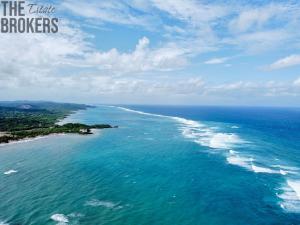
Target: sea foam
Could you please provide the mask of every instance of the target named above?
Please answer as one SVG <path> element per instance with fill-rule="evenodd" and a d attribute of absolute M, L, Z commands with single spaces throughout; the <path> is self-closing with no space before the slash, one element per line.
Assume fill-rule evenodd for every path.
<path fill-rule="evenodd" d="M 244 141 L 237 135 L 233 133 L 230 133 L 216 132 L 216 128 L 209 127 L 199 122 L 178 117 L 171 117 L 171 118 L 176 120 L 176 121 L 181 123 L 181 129 L 183 136 L 190 139 L 194 139 L 194 143 L 195 142 L 203 146 L 206 146 L 215 149 L 228 149 L 239 143 L 244 143 Z"/>
<path fill-rule="evenodd" d="M 0 225 L 8 225 L 10 224 L 3 221 L 0 221 Z"/>
<path fill-rule="evenodd" d="M 250 158 L 243 157 L 231 154 L 231 155 L 226 158 L 228 159 L 226 159 L 229 164 L 235 165 L 245 168 L 249 170 L 251 170 L 251 163 L 252 159 Z"/>
<path fill-rule="evenodd" d="M 50 217 L 53 221 L 59 222 L 60 225 L 67 224 L 69 221 L 68 217 L 66 215 L 62 214 L 55 214 Z"/>
<path fill-rule="evenodd" d="M 116 108 L 130 112 L 132 112 L 144 115 L 173 119 L 181 125 L 179 129 L 181 130 L 182 134 L 185 138 L 192 139 L 195 143 L 215 149 L 229 149 L 236 145 L 241 143 L 245 143 L 237 134 L 231 133 L 217 132 L 216 129 L 205 125 L 197 121 L 187 119 L 179 117 L 171 116 L 167 116 L 158 114 L 148 113 L 136 110 L 129 109 L 124 107 L 116 107 Z"/>
<path fill-rule="evenodd" d="M 291 174 L 295 175 L 299 174 L 299 168 L 291 166 L 274 165 L 273 165 L 272 167 L 277 168 L 279 169 L 282 175 L 286 175 Z"/>
<path fill-rule="evenodd" d="M 291 174 L 293 175 L 298 174 L 300 168 L 277 165 L 265 166 L 260 162 L 256 162 L 254 158 L 249 156 L 241 156 L 239 152 L 233 150 L 235 146 L 248 142 L 241 139 L 237 134 L 231 133 L 218 132 L 213 127 L 209 127 L 199 122 L 182 118 L 142 112 L 121 107 L 117 107 L 120 109 L 145 115 L 167 118 L 172 119 L 180 123 L 180 129 L 184 137 L 204 146 L 210 147 L 212 149 L 216 149 L 227 150 L 228 152 L 226 159 L 229 164 L 235 165 L 256 173 L 273 174 L 277 174 L 286 177 L 286 182 L 281 191 L 283 192 L 277 196 L 281 199 L 280 204 L 284 210 L 295 212 L 300 212 L 300 180 L 290 180 L 287 175 Z M 231 129 L 238 129 L 238 126 L 232 126 Z"/>
<path fill-rule="evenodd" d="M 280 197 L 282 201 L 280 204 L 281 207 L 285 210 L 290 212 L 294 212 L 299 213 L 300 211 L 300 180 L 296 180 L 288 179 L 281 189 L 282 193 L 278 195 L 279 199 Z"/>
<path fill-rule="evenodd" d="M 271 173 L 278 174 L 282 174 L 283 172 L 275 170 L 270 168 L 258 166 L 252 164 L 251 166 L 252 170 L 256 173 Z"/>
<path fill-rule="evenodd" d="M 211 148 L 218 149 L 227 149 L 231 148 L 235 145 L 241 143 L 242 143 L 242 141 L 239 137 L 238 135 L 230 133 L 215 133 L 211 132 L 207 137 L 203 137 L 197 140 L 196 142 L 201 144 L 202 145 L 207 146 Z"/>
<path fill-rule="evenodd" d="M 300 181 L 296 181 L 288 180 L 287 183 L 294 191 L 299 200 L 300 200 Z"/>
<path fill-rule="evenodd" d="M 88 206 L 97 207 L 101 206 L 107 208 L 113 209 L 114 208 L 121 208 L 121 206 L 117 203 L 116 203 L 109 201 L 105 201 L 94 199 L 91 200 L 86 202 L 85 205 Z"/>
<path fill-rule="evenodd" d="M 138 114 L 151 116 L 160 117 L 169 118 L 169 116 L 167 116 L 156 114 L 148 113 L 136 110 L 129 109 L 124 107 L 117 107 L 116 108 L 129 112 L 139 113 Z M 115 107 L 116 106 L 109 106 L 111 107 Z"/>
<path fill-rule="evenodd" d="M 10 175 L 18 172 L 19 171 L 13 170 L 9 170 L 3 173 L 6 175 Z M 0 225 L 1 225 L 1 224 L 0 223 Z"/>
<path fill-rule="evenodd" d="M 276 168 L 265 167 L 263 166 L 258 166 L 254 159 L 251 157 L 249 157 L 239 156 L 237 152 L 231 150 L 229 156 L 226 157 L 228 163 L 230 164 L 239 166 L 244 168 L 250 171 L 252 171 L 256 173 L 262 173 L 277 174 L 286 175 L 287 173 L 286 171 Z"/>
<path fill-rule="evenodd" d="M 209 147 L 215 149 L 229 149 L 233 147 L 238 144 L 244 143 L 244 141 L 237 135 L 233 133 L 231 133 L 217 132 L 215 127 L 214 129 L 199 123 L 195 121 L 188 121 L 182 120 L 175 119 L 180 122 L 180 121 L 183 122 L 181 127 L 180 128 L 181 131 L 183 136 L 190 139 L 193 139 L 194 142 L 199 144 L 203 146 Z"/>

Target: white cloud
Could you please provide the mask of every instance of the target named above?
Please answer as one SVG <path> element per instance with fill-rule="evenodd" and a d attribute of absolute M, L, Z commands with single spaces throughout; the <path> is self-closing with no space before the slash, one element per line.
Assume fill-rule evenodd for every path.
<path fill-rule="evenodd" d="M 240 100 L 246 101 L 256 99 L 264 100 L 266 104 L 271 98 L 282 97 L 300 97 L 300 78 L 289 82 L 278 82 L 274 81 L 262 82 L 240 81 L 224 83 L 209 83 L 199 77 L 194 76 L 190 78 L 183 77 L 175 78 L 171 80 L 167 78 L 147 79 L 143 77 L 118 77 L 96 74 L 83 74 L 75 76 L 71 75 L 61 76 L 50 75 L 30 74 L 30 75 L 15 77 L 7 77 L 7 79 L 0 83 L 1 88 L 0 93 L 10 90 L 9 95 L 13 95 L 22 98 L 25 93 L 34 98 L 45 98 L 48 96 L 53 99 L 59 93 L 60 97 L 69 101 L 75 98 L 82 100 L 86 98 L 96 101 L 107 101 L 112 100 L 118 103 L 122 103 L 124 97 L 127 102 L 134 103 L 137 97 L 149 101 L 155 97 L 159 99 L 159 102 L 165 102 L 168 98 L 172 98 L 174 102 L 180 103 L 192 103 L 201 99 L 203 104 L 209 99 L 219 99 L 225 102 L 229 100 L 233 103 L 240 103 Z M 191 102 L 192 97 L 195 99 Z M 35 95 L 38 91 L 39 95 Z"/>
<path fill-rule="evenodd" d="M 293 34 L 284 29 L 271 29 L 269 30 L 257 31 L 239 34 L 238 35 L 223 39 L 222 42 L 227 45 L 229 45 L 233 48 L 237 47 L 236 48 L 247 53 L 255 54 L 259 54 L 263 52 L 277 51 L 282 48 L 286 48 L 287 42 L 293 40 Z"/>
<path fill-rule="evenodd" d="M 294 85 L 300 87 L 300 77 L 294 81 Z"/>
<path fill-rule="evenodd" d="M 66 22 L 60 24 L 60 32 L 57 34 L 4 34 L 0 35 L 0 62 L 1 66 L 0 71 L 0 77 L 15 77 L 36 74 L 41 74 L 39 75 L 47 74 L 66 66 L 76 58 L 83 57 L 85 51 L 90 49 L 89 44 L 86 40 L 86 35 L 79 29 Z"/>
<path fill-rule="evenodd" d="M 260 30 L 270 22 L 274 22 L 274 20 L 279 18 L 282 19 L 286 19 L 285 13 L 289 12 L 289 7 L 285 6 L 287 5 L 275 4 L 271 3 L 271 4 L 265 6 L 253 8 L 244 9 L 239 13 L 238 17 L 234 18 L 229 24 L 230 29 L 235 32 L 244 32 L 252 29 L 253 30 Z"/>
<path fill-rule="evenodd" d="M 192 0 L 180 1 L 182 0 L 152 0 L 148 1 L 142 0 L 136 1 L 138 0 L 121 1 L 123 0 L 98 1 L 92 0 L 88 2 L 81 0 L 75 1 L 66 0 L 61 5 L 66 9 L 79 16 L 110 23 L 133 25 L 149 26 L 149 23 L 158 23 L 162 22 L 161 17 L 162 12 L 167 14 L 172 17 L 183 21 L 195 26 L 201 25 L 206 22 L 210 22 L 222 17 L 227 14 L 227 8 L 221 5 L 207 4 L 202 4 L 198 1 Z"/>
<path fill-rule="evenodd" d="M 213 95 L 225 97 L 230 97 L 236 101 L 241 98 L 246 99 L 253 98 L 257 97 L 261 99 L 265 99 L 265 100 L 269 97 L 289 97 L 294 96 L 292 97 L 300 96 L 300 88 L 296 88 L 295 82 L 279 82 L 273 81 L 261 82 L 239 81 L 238 82 L 218 84 L 218 85 L 207 86 L 205 94 L 209 96 L 209 95 Z"/>
<path fill-rule="evenodd" d="M 254 5 L 240 4 L 237 2 L 231 2 L 230 5 L 221 2 L 211 3 L 192 0 L 180 1 L 182 0 L 153 0 L 147 1 L 143 0 L 117 1 L 97 1 L 93 0 L 88 2 L 80 0 L 75 2 L 68 0 L 62 3 L 64 8 L 75 14 L 87 19 L 92 23 L 99 21 L 102 25 L 109 23 L 119 24 L 129 26 L 139 26 L 145 29 L 150 29 L 160 33 L 165 37 L 164 41 L 174 43 L 178 46 L 184 47 L 186 51 L 195 56 L 204 52 L 220 49 L 227 46 L 236 47 L 241 51 L 256 53 L 263 51 L 268 51 L 282 47 L 286 48 L 286 43 L 299 39 L 299 35 L 296 31 L 300 25 L 299 21 L 300 17 L 300 5 L 289 3 L 267 3 L 259 5 Z M 298 41 L 295 41 L 292 47 L 299 46 Z M 167 17 L 175 22 L 170 23 Z"/>
<path fill-rule="evenodd" d="M 149 44 L 150 42 L 148 38 L 144 37 L 139 40 L 136 46 L 134 51 L 127 53 L 121 53 L 116 49 L 112 49 L 106 52 L 101 52 L 95 51 L 87 54 L 85 63 L 87 63 L 87 65 L 94 66 L 101 70 L 109 70 L 113 72 L 119 73 L 135 72 L 158 71 L 168 71 L 178 69 L 186 65 L 187 61 L 184 50 L 179 48 L 174 45 L 170 45 L 164 46 L 160 48 L 154 49 L 149 49 Z"/>
<path fill-rule="evenodd" d="M 68 0 L 62 3 L 62 7 L 70 11 L 75 14 L 85 18 L 91 19 L 91 22 L 95 22 L 97 21 L 105 23 L 105 22 L 118 24 L 129 25 L 150 26 L 152 18 L 148 17 L 144 15 L 143 16 L 133 13 L 132 13 L 131 9 L 127 3 L 125 2 L 115 0 L 107 1 L 88 1 L 90 2 L 79 0 L 75 2 Z"/>
<path fill-rule="evenodd" d="M 39 76 L 62 76 L 65 74 L 74 73 L 74 77 L 83 70 L 101 71 L 105 70 L 110 75 L 116 74 L 121 75 L 128 72 L 137 73 L 152 71 L 167 71 L 177 69 L 186 65 L 187 61 L 184 51 L 180 48 L 171 44 L 163 46 L 159 48 L 151 49 L 149 46 L 150 40 L 145 37 L 139 40 L 135 49 L 131 52 L 119 52 L 116 48 L 105 52 L 99 51 L 92 45 L 90 41 L 92 37 L 82 31 L 75 26 L 66 21 L 60 24 L 60 32 L 56 34 L 4 34 L 0 36 L 0 78 L 14 80 L 18 82 L 22 81 L 24 83 L 35 80 Z"/>
<path fill-rule="evenodd" d="M 136 0 L 124 1 L 74 1 L 66 0 L 62 4 L 66 10 L 74 15 L 73 19 L 83 18 L 95 25 L 115 24 L 137 28 L 154 29 L 154 38 L 158 34 L 163 37 L 152 45 L 147 37 L 140 38 L 133 50 L 122 51 L 116 48 L 104 51 L 92 44 L 93 38 L 76 26 L 67 23 L 60 26 L 60 33 L 55 35 L 34 34 L 30 35 L 0 35 L 0 94 L 4 96 L 4 90 L 11 95 L 28 96 L 35 96 L 37 92 L 41 98 L 59 93 L 66 98 L 76 96 L 80 99 L 85 97 L 98 99 L 102 96 L 114 96 L 115 100 L 126 98 L 129 100 L 148 95 L 150 100 L 152 96 L 159 96 L 162 102 L 170 96 L 184 96 L 181 101 L 188 102 L 191 96 L 201 99 L 207 99 L 211 97 L 236 99 L 238 103 L 241 97 L 248 98 L 255 96 L 263 97 L 280 96 L 300 96 L 300 78 L 292 82 L 255 82 L 237 81 L 229 83 L 224 83 L 219 80 L 218 84 L 207 83 L 201 78 L 187 75 L 183 78 L 179 71 L 190 63 L 191 59 L 203 53 L 228 47 L 236 47 L 242 51 L 249 51 L 257 53 L 263 50 L 279 49 L 281 47 L 287 48 L 286 42 L 296 43 L 300 34 L 296 31 L 299 24 L 299 15 L 295 12 L 300 7 L 288 3 L 284 4 L 268 4 L 253 7 L 233 4 L 229 7 L 224 4 L 207 3 L 191 0 L 184 1 L 178 0 L 160 0 L 140 1 Z M 300 55 L 292 55 L 271 64 L 270 69 L 277 69 L 300 64 Z M 231 57 L 211 58 L 203 63 L 207 64 L 217 64 L 226 63 Z M 274 19 L 282 23 L 273 23 Z M 174 71 L 174 73 L 164 73 L 167 71 Z"/>
<path fill-rule="evenodd" d="M 226 45 L 227 44 L 238 47 L 239 50 L 257 54 L 261 52 L 276 51 L 281 49 L 298 48 L 299 44 L 299 33 L 294 31 L 298 29 L 300 22 L 300 5 L 289 2 L 271 3 L 259 5 L 251 5 L 241 6 L 237 11 L 238 16 L 234 16 L 228 24 L 228 30 L 230 34 L 221 41 Z"/>
<path fill-rule="evenodd" d="M 296 55 L 291 55 L 278 60 L 270 65 L 268 68 L 271 70 L 275 70 L 285 68 L 294 66 L 299 65 L 300 65 L 300 55 L 298 55 L 294 54 Z"/>
<path fill-rule="evenodd" d="M 223 57 L 221 58 L 213 58 L 208 60 L 203 63 L 207 64 L 222 64 L 226 62 L 229 58 L 227 57 Z"/>

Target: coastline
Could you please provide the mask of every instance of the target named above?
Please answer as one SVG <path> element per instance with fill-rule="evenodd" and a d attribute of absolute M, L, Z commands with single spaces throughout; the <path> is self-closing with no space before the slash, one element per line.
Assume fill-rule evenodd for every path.
<path fill-rule="evenodd" d="M 41 139 L 50 137 L 55 136 L 63 136 L 68 134 L 65 133 L 55 133 L 51 134 L 43 136 L 42 135 L 40 136 L 30 138 L 26 138 L 14 141 L 11 141 L 7 143 L 0 143 L 0 147 L 16 144 L 20 144 L 29 142 L 34 141 Z"/>
<path fill-rule="evenodd" d="M 149 208 L 153 208 L 153 212 L 164 202 L 168 205 L 178 204 L 178 210 L 186 209 L 185 215 L 189 218 L 191 210 L 186 205 L 191 205 L 196 224 L 198 212 L 212 206 L 219 210 L 228 210 L 229 215 L 239 201 L 246 207 L 261 206 L 253 209 L 250 213 L 263 212 L 259 220 L 268 223 L 268 213 L 277 212 L 275 220 L 284 225 L 284 220 L 293 221 L 294 216 L 298 211 L 297 189 L 298 185 L 297 174 L 290 174 L 288 171 L 297 172 L 299 167 L 283 155 L 278 155 L 282 150 L 271 152 L 278 160 L 273 159 L 267 154 L 274 149 L 266 147 L 259 137 L 249 133 L 243 122 L 234 124 L 242 128 L 234 128 L 225 118 L 223 122 L 211 123 L 198 117 L 193 118 L 189 113 L 181 114 L 172 109 L 157 111 L 161 116 L 153 116 L 145 113 L 152 113 L 157 108 L 135 107 L 140 112 L 132 113 L 114 108 L 99 107 L 94 110 L 82 111 L 67 118 L 67 122 L 85 122 L 89 124 L 105 122 L 119 123 L 122 129 L 115 131 L 104 131 L 91 129 L 94 135 L 81 136 L 75 135 L 54 137 L 46 136 L 36 142 L 0 147 L 3 185 L 2 199 L 15 205 L 17 210 L 5 211 L 6 205 L 1 208 L 4 215 L 3 222 L 16 223 L 8 216 L 17 214 L 24 204 L 20 199 L 24 197 L 24 203 L 40 207 L 41 217 L 36 217 L 29 207 L 20 217 L 21 222 L 23 214 L 32 215 L 32 224 L 42 224 L 58 215 L 62 215 L 72 223 L 81 220 L 89 220 L 95 224 L 99 223 L 98 217 L 92 220 L 94 213 L 100 211 L 112 213 L 126 220 L 128 210 L 134 210 L 142 206 L 141 217 L 147 213 Z M 168 210 L 160 214 L 176 221 L 176 213 Z M 20 195 L 12 195 L 20 185 L 9 185 L 24 182 Z M 51 198 L 43 198 L 36 203 L 38 197 L 51 195 Z M 234 224 L 237 219 L 233 216 L 229 222 Z M 285 175 L 277 173 L 281 170 L 287 171 Z M 170 185 L 175 185 L 180 188 L 169 189 Z M 74 218 L 73 213 L 85 216 Z M 154 184 L 163 189 L 152 189 Z M 157 190 L 162 194 L 157 200 Z M 53 201 L 60 207 L 53 208 Z M 244 213 L 244 207 L 241 211 L 237 209 L 237 213 Z M 26 198 L 31 193 L 35 195 L 31 198 Z M 251 145 L 256 140 L 257 146 Z M 135 195 L 140 190 L 142 195 Z M 166 117 L 175 113 L 174 117 Z M 248 222 L 243 220 L 240 224 Z M 137 221 L 135 216 L 132 221 Z M 196 193 L 191 194 L 196 189 Z"/>
<path fill-rule="evenodd" d="M 63 118 L 57 120 L 59 121 L 55 122 L 55 125 L 62 125 L 68 123 L 64 121 L 66 120 L 72 115 L 76 113 L 80 113 L 86 111 L 88 108 L 97 107 L 95 106 L 88 105 L 85 109 L 79 109 L 71 112 L 63 117 Z"/>
<path fill-rule="evenodd" d="M 4 146 L 6 146 L 16 144 L 20 144 L 34 141 L 46 138 L 58 136 L 75 135 L 82 135 L 84 134 L 72 133 L 51 133 L 53 134 L 46 135 L 42 135 L 35 137 L 30 138 L 26 138 L 14 141 L 11 141 L 7 143 L 0 143 L 0 148 Z M 99 129 L 91 129 L 91 134 L 88 135 L 96 135 L 101 133 L 101 130 Z"/>
<path fill-rule="evenodd" d="M 84 135 L 92 135 L 98 133 L 97 130 L 100 130 L 100 128 L 92 128 L 91 127 L 90 132 L 85 133 L 75 132 L 62 132 L 52 133 L 45 135 L 39 135 L 35 137 L 27 137 L 17 140 L 13 140 L 6 142 L 0 143 L 0 147 L 1 147 L 14 144 L 19 144 L 33 141 L 54 136 L 73 135 L 71 134 Z M 73 110 L 62 118 L 58 119 L 58 120 L 54 125 L 62 126 L 65 124 L 72 122 L 73 121 L 65 121 L 73 114 L 83 112 L 89 108 L 91 107 L 95 107 L 97 106 L 86 105 L 88 106 L 84 109 Z M 5 132 L 1 132 L 0 134 L 2 134 L 0 136 L 5 136 L 9 133 Z"/>

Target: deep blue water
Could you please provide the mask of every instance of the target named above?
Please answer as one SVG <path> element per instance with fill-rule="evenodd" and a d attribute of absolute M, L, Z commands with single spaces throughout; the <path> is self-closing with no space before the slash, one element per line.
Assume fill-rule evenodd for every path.
<path fill-rule="evenodd" d="M 105 123 L 120 125 L 118 129 L 101 130 L 90 136 L 64 135 L 47 137 L 32 141 L 0 146 L 0 224 L 22 225 L 33 224 L 77 224 L 96 225 L 100 224 L 151 225 L 221 225 L 226 224 L 237 225 L 300 224 L 300 108 L 254 108 L 220 107 L 130 106 L 114 107 L 100 106 L 70 115 L 64 122 Z"/>

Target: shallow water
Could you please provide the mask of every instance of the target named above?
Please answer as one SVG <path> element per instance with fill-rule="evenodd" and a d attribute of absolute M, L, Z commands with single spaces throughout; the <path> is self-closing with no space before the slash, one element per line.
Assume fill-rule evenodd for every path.
<path fill-rule="evenodd" d="M 133 106 L 117 107 L 99 106 L 99 107 L 78 112 L 65 120 L 65 122 L 74 121 L 88 123 L 109 123 L 113 125 L 120 125 L 118 129 L 101 130 L 90 136 L 70 135 L 52 136 L 32 141 L 4 146 L 0 146 L 0 224 L 84 224 L 88 225 L 103 224 L 146 224 L 177 225 L 194 224 L 208 225 L 239 224 L 300 224 L 300 160 L 299 156 L 300 142 L 300 109 L 229 108 L 207 107 L 159 107 Z"/>

